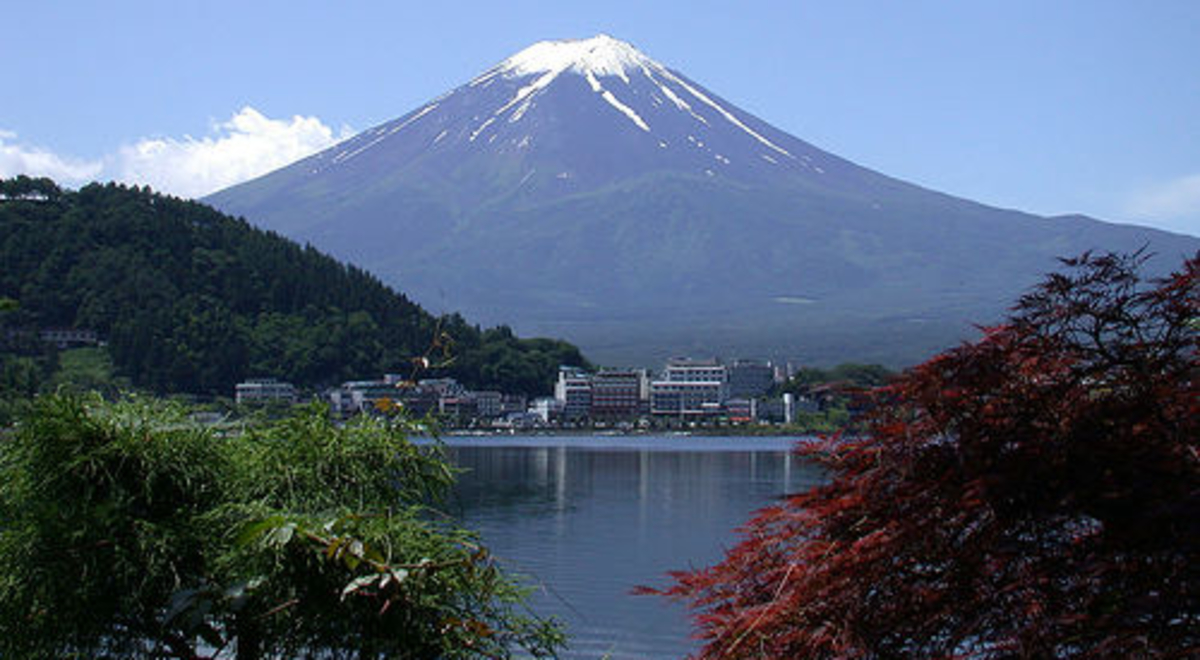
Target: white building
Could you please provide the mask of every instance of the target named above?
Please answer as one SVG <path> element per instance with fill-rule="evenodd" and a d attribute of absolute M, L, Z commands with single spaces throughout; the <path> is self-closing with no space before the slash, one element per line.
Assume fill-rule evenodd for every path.
<path fill-rule="evenodd" d="M 560 366 L 558 374 L 558 379 L 555 385 L 555 399 L 561 404 L 563 417 L 571 420 L 589 417 L 592 400 L 592 384 L 590 375 L 582 370 L 574 367 Z"/>
<path fill-rule="evenodd" d="M 549 397 L 541 397 L 533 400 L 529 408 L 528 412 L 536 416 L 543 424 L 547 424 L 558 419 L 562 413 L 563 409 L 563 404 L 558 399 Z"/>
<path fill-rule="evenodd" d="M 38 332 L 42 341 L 56 345 L 60 350 L 74 346 L 94 346 L 101 343 L 96 331 L 85 329 L 45 329 Z"/>
<path fill-rule="evenodd" d="M 385 401 L 394 402 L 399 401 L 400 393 L 396 386 L 383 380 L 363 380 L 361 381 L 349 381 L 342 384 L 340 388 L 331 392 L 330 396 L 332 404 L 337 411 L 348 414 L 352 413 L 373 411 Z"/>
<path fill-rule="evenodd" d="M 680 418 L 716 416 L 722 413 L 722 405 L 728 396 L 728 373 L 725 366 L 714 360 L 698 360 L 682 358 L 674 358 L 668 361 L 661 378 L 650 383 L 650 411 L 653 416 L 676 416 Z"/>
<path fill-rule="evenodd" d="M 280 401 L 288 403 L 295 403 L 297 396 L 295 387 L 290 383 L 268 378 L 262 379 L 250 379 L 235 386 L 235 402 L 239 404 L 250 403 L 260 403 L 272 401 Z"/>

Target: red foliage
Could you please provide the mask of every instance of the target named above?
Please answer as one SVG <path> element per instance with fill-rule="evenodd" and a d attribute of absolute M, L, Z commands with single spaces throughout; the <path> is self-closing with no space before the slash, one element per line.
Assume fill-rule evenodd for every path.
<path fill-rule="evenodd" d="M 1147 285 L 1138 278 L 1142 255 L 1088 255 L 1064 261 L 1071 270 L 1051 276 L 1021 300 L 1007 324 L 985 330 L 984 337 L 918 365 L 879 392 L 863 439 L 833 439 L 797 450 L 830 470 L 830 482 L 761 511 L 739 531 L 743 538 L 720 564 L 679 574 L 665 594 L 690 602 L 704 646 L 700 658 L 915 657 L 964 658 L 1195 657 L 1200 647 L 1200 408 L 1197 401 L 1200 310 L 1197 256 L 1171 277 Z"/>

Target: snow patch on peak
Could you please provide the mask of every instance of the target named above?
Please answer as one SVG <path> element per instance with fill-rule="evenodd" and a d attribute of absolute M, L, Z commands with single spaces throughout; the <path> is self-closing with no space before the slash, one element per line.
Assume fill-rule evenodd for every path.
<path fill-rule="evenodd" d="M 628 117 L 632 122 L 642 130 L 646 132 L 650 131 L 649 127 L 643 119 L 631 108 L 619 101 L 611 91 L 604 90 L 601 95 L 608 103 Z"/>
<path fill-rule="evenodd" d="M 605 34 L 601 34 L 588 39 L 548 41 L 539 42 L 506 59 L 491 72 L 483 74 L 477 81 L 481 82 L 490 77 L 488 73 L 502 73 L 513 76 L 522 76 L 549 73 L 558 74 L 569 70 L 583 75 L 590 74 L 597 76 L 618 76 L 628 84 L 629 80 L 627 73 L 654 62 L 629 44 Z"/>
<path fill-rule="evenodd" d="M 439 103 L 435 102 L 432 102 L 407 120 L 401 123 L 390 130 L 389 134 L 397 132 L 416 121 L 425 115 L 434 110 L 438 107 Z M 377 132 L 382 133 L 383 131 L 383 127 Z"/>
<path fill-rule="evenodd" d="M 495 118 L 494 116 L 490 117 L 472 132 L 469 138 L 469 142 L 474 142 L 478 136 L 490 126 L 494 122 Z"/>
<path fill-rule="evenodd" d="M 611 91 L 605 89 L 591 71 L 587 71 L 585 76 L 593 92 L 601 94 L 602 98 L 608 103 L 627 117 L 637 126 L 644 131 L 649 132 L 649 127 L 643 119 L 630 107 L 621 102 Z"/>
<path fill-rule="evenodd" d="M 595 76 L 593 72 L 590 71 L 585 74 L 585 76 L 593 92 L 599 93 L 603 91 L 603 88 Z"/>
<path fill-rule="evenodd" d="M 704 117 L 700 115 L 684 100 L 667 86 L 660 81 L 656 79 L 650 68 L 643 66 L 641 68 L 644 75 L 660 89 L 663 93 L 679 110 L 688 112 L 692 117 L 709 127 L 709 122 Z M 665 72 L 664 68 L 659 65 L 656 67 Z"/>
<path fill-rule="evenodd" d="M 532 95 L 546 88 L 553 81 L 557 74 L 555 73 L 546 73 L 530 84 L 520 89 L 514 97 L 507 103 L 494 113 L 497 117 L 518 103 L 522 103 L 510 119 L 510 123 L 518 121 L 528 108 L 532 101 Z"/>
<path fill-rule="evenodd" d="M 794 160 L 795 156 L 770 141 L 746 125 L 731 113 L 697 89 L 692 86 L 660 65 L 658 67 L 659 73 L 678 85 L 695 98 L 715 110 L 728 121 L 764 145 L 789 158 Z"/>

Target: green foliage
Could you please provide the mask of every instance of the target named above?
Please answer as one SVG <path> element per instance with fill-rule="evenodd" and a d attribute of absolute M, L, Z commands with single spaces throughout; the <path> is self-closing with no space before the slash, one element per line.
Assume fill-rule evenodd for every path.
<path fill-rule="evenodd" d="M 3 312 L 14 328 L 72 327 L 93 329 L 105 338 L 117 375 L 129 378 L 134 386 L 162 393 L 228 394 L 244 378 L 269 375 L 307 387 L 407 371 L 410 359 L 422 353 L 434 335 L 446 331 L 460 348 L 447 371 L 470 387 L 490 387 L 537 395 L 551 390 L 560 355 L 578 356 L 578 349 L 563 342 L 515 339 L 507 328 L 483 331 L 455 316 L 439 320 L 365 272 L 195 203 L 115 184 L 90 185 L 75 193 L 59 191 L 50 181 L 18 179 L 0 180 L 0 299 L 20 299 L 20 307 Z M 512 368 L 482 371 L 493 351 L 505 354 Z"/>
<path fill-rule="evenodd" d="M 43 369 L 34 358 L 0 353 L 0 428 L 7 426 L 14 419 L 17 412 L 24 408 L 39 389 L 43 376 Z"/>
<path fill-rule="evenodd" d="M 50 377 L 46 389 L 53 390 L 60 388 L 70 389 L 79 392 L 95 391 L 110 396 L 129 389 L 129 382 L 114 375 L 114 368 L 110 355 L 105 349 L 97 347 L 81 347 L 58 352 L 58 368 Z"/>
<path fill-rule="evenodd" d="M 456 334 L 470 339 L 456 344 L 455 349 L 458 353 L 447 372 L 479 389 L 492 389 L 509 392 L 535 394 L 548 392 L 560 365 L 572 365 L 590 369 L 591 365 L 582 355 L 577 347 L 564 341 L 541 338 L 518 339 L 506 325 L 484 331 L 476 336 L 460 330 Z"/>
<path fill-rule="evenodd" d="M 7 180 L 0 179 L 0 200 L 9 199 L 18 199 L 44 201 L 53 201 L 60 197 L 62 193 L 61 189 L 51 180 L 47 178 L 32 178 L 25 175 L 18 175 L 17 177 Z"/>
<path fill-rule="evenodd" d="M 896 375 L 894 371 L 877 364 L 842 363 L 828 370 L 814 367 L 803 367 L 781 388 L 783 392 L 790 392 L 794 394 L 804 394 L 814 386 L 823 385 L 836 385 L 857 388 L 870 388 L 884 385 Z"/>
<path fill-rule="evenodd" d="M 812 412 L 801 411 L 796 413 L 793 424 L 786 428 L 788 432 L 806 435 L 832 433 L 851 429 L 852 417 L 844 406 L 838 405 L 826 409 Z"/>
<path fill-rule="evenodd" d="M 0 593 L 0 658 L 83 656 L 162 657 L 377 657 L 422 658 L 508 657 L 517 649 L 537 657 L 550 656 L 562 639 L 557 627 L 520 610 L 522 591 L 498 569 L 474 538 L 428 508 L 454 480 L 436 445 L 418 448 L 405 438 L 416 426 L 403 419 L 360 418 L 343 425 L 332 424 L 319 406 L 302 409 L 293 417 L 232 432 L 193 424 L 182 407 L 137 398 L 109 405 L 95 396 L 43 395 L 0 446 Z"/>
<path fill-rule="evenodd" d="M 829 433 L 838 431 L 857 432 L 857 415 L 866 402 L 862 395 L 865 391 L 885 385 L 896 376 L 895 372 L 877 364 L 844 363 L 828 369 L 804 367 L 778 388 L 778 393 L 789 393 L 815 402 L 818 409 L 810 411 L 798 411 L 789 430 L 797 433 L 810 434 Z"/>
<path fill-rule="evenodd" d="M 9 334 L 13 329 L 9 324 L 10 314 L 19 308 L 18 302 L 11 298 L 0 297 L 0 429 L 10 424 L 16 415 L 41 388 L 50 361 L 36 350 L 42 347 L 19 334 Z M 0 188 L 0 195 L 8 194 L 4 188 Z"/>

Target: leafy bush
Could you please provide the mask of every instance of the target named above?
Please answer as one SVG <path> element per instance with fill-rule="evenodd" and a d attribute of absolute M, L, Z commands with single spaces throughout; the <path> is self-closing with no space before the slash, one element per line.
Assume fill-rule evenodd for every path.
<path fill-rule="evenodd" d="M 552 655 L 562 638 L 556 626 L 521 611 L 522 590 L 499 570 L 472 535 L 441 518 L 429 506 L 454 480 L 436 445 L 416 447 L 406 437 L 418 428 L 404 419 L 362 418 L 337 426 L 316 406 L 286 419 L 244 429 L 199 426 L 181 408 L 143 398 L 108 404 L 97 397 L 43 396 L 0 445 L 0 658 L 127 656 L 132 657 L 388 657 L 409 658 L 508 657 L 516 648 L 537 657 Z"/>

